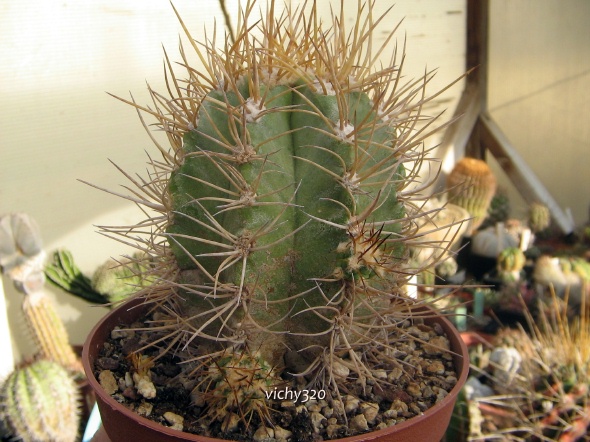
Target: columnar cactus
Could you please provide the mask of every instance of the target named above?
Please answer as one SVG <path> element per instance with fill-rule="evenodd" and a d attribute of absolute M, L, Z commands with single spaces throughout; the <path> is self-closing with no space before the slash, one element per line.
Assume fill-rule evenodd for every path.
<path fill-rule="evenodd" d="M 154 229 L 137 244 L 157 261 L 157 283 L 139 293 L 158 300 L 167 299 L 182 320 L 174 322 L 178 335 L 211 347 L 212 354 L 256 352 L 266 366 L 298 373 L 316 373 L 315 383 L 338 392 L 334 367 L 348 366 L 362 384 L 373 375 L 367 361 L 387 347 L 389 333 L 402 317 L 411 316 L 411 300 L 404 298 L 401 288 L 409 274 L 402 268 L 421 213 L 407 185 L 418 180 L 418 166 L 429 160 L 425 156 L 424 141 L 434 130 L 419 112 L 428 100 L 423 91 L 432 74 L 404 84 L 397 65 L 374 71 L 378 53 L 371 50 L 375 29 L 384 17 L 374 19 L 370 4 L 358 4 L 361 17 L 348 33 L 344 17 L 335 16 L 327 28 L 320 22 L 315 5 L 275 17 L 273 0 L 264 18 L 255 25 L 250 24 L 253 3 L 242 13 L 236 40 L 219 49 L 209 42 L 196 44 L 182 25 L 204 68 L 193 67 L 182 50 L 187 77 L 180 80 L 167 60 L 170 98 L 150 89 L 156 108 L 143 107 L 132 101 L 122 100 L 155 117 L 171 142 L 171 151 L 158 144 L 163 160 L 152 162 L 152 179 L 136 180 L 127 175 L 139 190 L 125 197 L 156 212 L 154 218 L 137 226 L 108 229 L 109 233 L 134 239 L 150 225 Z"/>
<path fill-rule="evenodd" d="M 79 359 L 69 343 L 69 337 L 63 322 L 56 312 L 52 300 L 43 292 L 39 291 L 26 295 L 23 301 L 22 308 L 25 320 L 41 356 L 47 359 L 53 360 L 69 370 L 75 375 L 83 376 L 83 370 Z"/>
<path fill-rule="evenodd" d="M 42 289 L 45 281 L 44 268 L 45 253 L 42 248 L 42 243 L 40 231 L 34 219 L 23 213 L 4 215 L 0 220 L 0 265 L 4 273 L 10 277 L 19 291 L 24 294 L 22 308 L 25 320 L 42 358 L 54 360 L 73 372 L 81 376 L 83 372 L 81 364 L 69 343 L 68 333 L 61 319 L 58 315 L 51 300 Z"/>
<path fill-rule="evenodd" d="M 496 179 L 486 162 L 475 158 L 466 157 L 459 161 L 452 170 L 447 179 L 447 186 L 449 197 L 449 201 L 467 210 L 473 218 L 468 229 L 468 234 L 471 235 L 479 228 L 487 216 L 490 205 L 496 191 L 497 184 Z"/>
<path fill-rule="evenodd" d="M 24 442 L 44 442 L 48 441 L 63 442 L 74 442 L 78 434 L 79 418 L 78 388 L 70 375 L 62 366 L 55 362 L 47 360 L 39 360 L 16 370 L 5 380 L 0 390 L 0 416 L 11 436 Z"/>

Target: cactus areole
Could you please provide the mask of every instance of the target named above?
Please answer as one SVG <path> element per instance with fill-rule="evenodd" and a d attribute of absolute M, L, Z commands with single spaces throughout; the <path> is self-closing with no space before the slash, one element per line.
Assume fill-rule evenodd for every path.
<path fill-rule="evenodd" d="M 144 107 L 131 100 L 122 100 L 157 119 L 157 125 L 168 137 L 170 148 L 156 142 L 162 159 L 152 159 L 150 177 L 137 179 L 125 173 L 136 187 L 126 198 L 151 210 L 154 216 L 136 226 L 107 228 L 108 233 L 131 239 L 157 263 L 149 276 L 159 281 L 138 293 L 163 304 L 180 319 L 161 323 L 184 348 L 195 343 L 222 358 L 230 352 L 260 356 L 272 367 L 306 375 L 316 373 L 315 382 L 337 390 L 337 378 L 344 368 L 362 383 L 372 376 L 369 361 L 388 351 L 390 331 L 412 314 L 410 301 L 401 290 L 409 275 L 404 266 L 420 212 L 407 185 L 418 181 L 418 168 L 426 162 L 424 140 L 435 131 L 433 120 L 421 115 L 422 106 L 433 98 L 424 94 L 432 73 L 413 81 L 402 79 L 397 48 L 388 49 L 394 32 L 387 33 L 381 46 L 375 44 L 376 30 L 386 15 L 373 17 L 373 3 L 358 3 L 358 19 L 348 31 L 342 9 L 327 26 L 318 15 L 315 4 L 277 14 L 272 0 L 261 20 L 254 17 L 255 2 L 249 2 L 240 13 L 235 40 L 228 37 L 220 49 L 214 39 L 196 43 L 177 13 L 194 54 L 181 48 L 183 75 L 177 74 L 166 56 L 168 95 L 150 89 L 154 105 Z M 376 70 L 385 51 L 391 53 L 390 66 Z"/>

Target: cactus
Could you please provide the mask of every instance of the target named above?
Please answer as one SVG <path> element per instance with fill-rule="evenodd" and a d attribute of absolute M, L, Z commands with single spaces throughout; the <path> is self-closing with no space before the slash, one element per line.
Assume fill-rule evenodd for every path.
<path fill-rule="evenodd" d="M 505 223 L 509 218 L 511 210 L 510 200 L 508 196 L 505 192 L 498 190 L 493 197 L 487 212 L 487 217 L 479 228 L 484 228 L 494 226 L 498 223 Z"/>
<path fill-rule="evenodd" d="M 141 254 L 136 254 L 132 257 L 123 259 L 118 261 L 111 259 L 104 263 L 96 269 L 93 275 L 91 283 L 93 290 L 99 293 L 106 299 L 108 303 L 116 303 L 125 299 L 142 288 L 150 285 L 154 282 L 153 278 L 149 276 L 149 266 L 146 262 L 146 257 Z"/>
<path fill-rule="evenodd" d="M 483 161 L 478 159 L 466 157 L 459 161 L 452 170 L 447 179 L 447 188 L 449 201 L 467 210 L 473 218 L 468 229 L 468 234 L 471 235 L 479 228 L 487 216 L 492 199 L 496 191 L 496 179 L 488 165 Z"/>
<path fill-rule="evenodd" d="M 587 311 L 573 321 L 569 321 L 566 315 L 559 312 L 558 301 L 555 297 L 549 306 L 540 309 L 540 316 L 534 319 L 529 311 L 525 311 L 529 329 L 506 329 L 496 336 L 495 349 L 487 351 L 488 355 L 483 358 L 477 372 L 491 390 L 487 395 L 473 399 L 470 405 L 474 405 L 470 418 L 474 419 L 469 440 L 544 440 L 567 441 L 584 440 L 590 425 L 590 371 L 590 323 Z M 544 311 L 551 312 L 549 317 Z"/>
<path fill-rule="evenodd" d="M 525 254 L 518 247 L 508 247 L 501 251 L 497 259 L 497 270 L 501 279 L 506 282 L 520 281 L 520 274 L 526 262 Z"/>
<path fill-rule="evenodd" d="M 13 214 L 4 216 L 0 221 L 0 243 L 1 247 L 0 260 L 3 270 L 13 281 L 17 289 L 24 294 L 22 309 L 26 323 L 42 357 L 58 362 L 78 376 L 83 376 L 83 370 L 80 361 L 69 343 L 69 339 L 65 326 L 57 314 L 50 298 L 42 291 L 45 280 L 44 269 L 45 254 L 42 248 L 42 242 L 39 229 L 35 221 L 26 214 Z"/>
<path fill-rule="evenodd" d="M 157 108 L 140 106 L 132 100 L 119 99 L 156 118 L 171 143 L 171 150 L 157 144 L 163 160 L 151 162 L 151 178 L 138 180 L 124 173 L 137 188 L 131 195 L 116 194 L 157 212 L 153 218 L 134 226 L 105 228 L 107 234 L 131 241 L 152 257 L 156 276 L 153 286 L 140 290 L 137 295 L 169 302 L 169 309 L 181 319 L 162 324 L 187 345 L 195 341 L 211 349 L 211 363 L 220 368 L 229 348 L 239 361 L 257 360 L 260 366 L 274 367 L 264 379 L 272 384 L 280 370 L 307 376 L 316 387 L 340 395 L 335 373 L 345 365 L 361 385 L 374 378 L 369 360 L 379 360 L 400 317 L 419 315 L 412 308 L 414 301 L 403 297 L 401 289 L 409 275 L 403 266 L 420 220 L 424 215 L 407 186 L 418 180 L 418 166 L 428 161 L 424 141 L 435 129 L 432 120 L 423 125 L 422 106 L 433 98 L 423 95 L 431 74 L 404 84 L 397 65 L 374 71 L 375 55 L 369 48 L 377 26 L 385 17 L 373 18 L 371 4 L 358 3 L 360 16 L 350 33 L 345 28 L 345 19 L 336 15 L 327 29 L 321 24 L 314 4 L 297 11 L 289 10 L 276 19 L 272 0 L 265 17 L 255 25 L 250 24 L 253 2 L 243 11 L 235 42 L 219 50 L 209 43 L 196 44 L 179 18 L 198 58 L 207 65 L 201 72 L 192 67 L 182 49 L 187 78 L 181 80 L 166 57 L 169 98 L 149 89 Z M 212 381 L 210 388 L 238 392 L 238 385 L 227 389 Z"/>
<path fill-rule="evenodd" d="M 534 203 L 529 206 L 528 219 L 528 224 L 531 229 L 535 234 L 541 232 L 549 227 L 551 220 L 551 215 L 549 209 L 546 205 L 539 203 Z"/>
<path fill-rule="evenodd" d="M 69 343 L 69 337 L 66 329 L 61 319 L 58 315 L 50 298 L 43 292 L 38 291 L 25 296 L 22 306 L 25 321 L 39 350 L 40 355 L 44 358 L 57 362 L 77 376 L 83 377 L 83 370 L 79 359 Z"/>
<path fill-rule="evenodd" d="M 45 273 L 50 282 L 69 293 L 93 303 L 113 305 L 125 299 L 143 287 L 151 285 L 155 280 L 150 275 L 150 268 L 149 257 L 142 253 L 137 253 L 132 256 L 118 260 L 110 259 L 98 267 L 90 278 L 83 274 L 75 263 L 71 252 L 64 250 L 54 252 L 52 263 L 46 266 Z"/>
<path fill-rule="evenodd" d="M 24 442 L 74 442 L 77 437 L 80 417 L 77 386 L 69 374 L 61 365 L 49 360 L 39 360 L 16 370 L 3 382 L 0 392 L 0 416 L 11 436 Z"/>
<path fill-rule="evenodd" d="M 54 252 L 52 262 L 45 266 L 45 274 L 47 278 L 51 283 L 67 292 L 92 303 L 101 304 L 105 304 L 109 302 L 108 297 L 96 291 L 92 285 L 91 279 L 82 273 L 75 263 L 72 254 L 67 250 L 58 250 Z"/>
<path fill-rule="evenodd" d="M 230 349 L 208 366 L 202 382 L 211 384 L 203 388 L 207 392 L 202 399 L 207 405 L 208 413 L 212 419 L 221 421 L 225 432 L 230 424 L 233 415 L 241 415 L 250 420 L 250 414 L 256 413 L 263 419 L 268 415 L 266 394 L 282 384 L 274 370 L 256 351 L 249 355 L 242 352 L 235 352 Z"/>

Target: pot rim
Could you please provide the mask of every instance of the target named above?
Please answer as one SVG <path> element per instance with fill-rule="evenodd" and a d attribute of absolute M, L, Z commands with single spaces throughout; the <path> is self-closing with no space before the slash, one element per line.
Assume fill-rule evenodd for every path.
<path fill-rule="evenodd" d="M 132 316 L 132 311 L 138 309 L 142 311 L 149 306 L 142 297 L 134 297 L 115 308 L 104 316 L 91 330 L 84 344 L 82 354 L 82 362 L 89 384 L 95 392 L 96 396 L 112 409 L 135 421 L 140 425 L 168 436 L 201 442 L 219 442 L 228 440 L 203 436 L 172 429 L 139 415 L 113 399 L 102 387 L 94 375 L 94 361 L 90 358 L 91 346 L 95 335 L 99 334 L 105 324 L 110 322 L 119 317 Z M 409 419 L 405 421 L 383 429 L 339 439 L 333 439 L 332 442 L 353 442 L 370 441 L 390 434 L 394 434 L 414 425 L 419 425 L 436 414 L 450 402 L 455 402 L 459 392 L 467 380 L 470 364 L 467 347 L 459 332 L 444 315 L 438 313 L 432 317 L 440 320 L 446 335 L 449 340 L 455 368 L 458 372 L 457 383 L 441 401 L 436 403 L 420 415 Z M 104 329 L 101 344 L 106 334 Z"/>

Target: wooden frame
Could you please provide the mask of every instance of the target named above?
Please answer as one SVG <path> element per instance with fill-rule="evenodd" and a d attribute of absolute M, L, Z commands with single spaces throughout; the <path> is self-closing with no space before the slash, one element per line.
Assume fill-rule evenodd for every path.
<path fill-rule="evenodd" d="M 565 235 L 574 232 L 574 222 L 570 214 L 564 212 L 492 118 L 487 109 L 488 43 L 489 21 L 489 0 L 467 0 L 467 19 L 466 70 L 471 71 L 467 77 L 466 85 L 453 116 L 457 121 L 448 128 L 443 136 L 440 149 L 442 158 L 452 148 L 456 158 L 469 157 L 485 159 L 487 152 L 491 153 L 525 200 L 540 202 L 548 206 L 554 220 Z"/>

